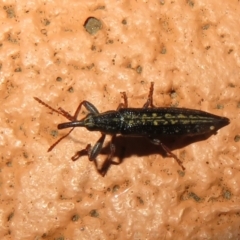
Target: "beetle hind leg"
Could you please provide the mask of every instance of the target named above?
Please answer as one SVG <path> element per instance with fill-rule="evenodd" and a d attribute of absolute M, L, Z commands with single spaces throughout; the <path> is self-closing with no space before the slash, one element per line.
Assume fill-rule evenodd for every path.
<path fill-rule="evenodd" d="M 158 139 L 154 139 L 150 138 L 149 139 L 152 143 L 156 145 L 160 145 L 165 152 L 171 157 L 174 158 L 181 167 L 184 172 L 185 168 L 186 167 L 184 167 L 182 162 L 174 153 L 173 154 L 171 150 Z"/>
<path fill-rule="evenodd" d="M 147 101 L 143 106 L 143 108 L 154 108 L 155 106 L 153 104 L 153 98 L 154 84 L 155 83 L 151 82 L 149 93 Z"/>
<path fill-rule="evenodd" d="M 124 102 L 119 104 L 118 108 L 116 109 L 118 110 L 122 108 L 127 108 L 128 106 L 128 101 L 127 97 L 126 92 L 120 92 L 122 99 L 123 97 Z"/>

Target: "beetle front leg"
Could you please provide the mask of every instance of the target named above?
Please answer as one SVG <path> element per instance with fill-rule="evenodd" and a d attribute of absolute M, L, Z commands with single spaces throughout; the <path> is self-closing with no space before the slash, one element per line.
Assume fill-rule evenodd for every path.
<path fill-rule="evenodd" d="M 103 144 L 106 136 L 107 135 L 103 134 L 102 135 L 93 147 L 91 147 L 91 144 L 88 144 L 85 149 L 78 151 L 72 158 L 73 161 L 75 161 L 83 155 L 88 155 L 89 161 L 93 161 L 98 172 L 102 175 L 102 169 L 99 169 L 98 166 L 96 158 L 100 153 L 102 149 Z"/>
<path fill-rule="evenodd" d="M 89 148 L 88 152 L 89 160 L 92 161 L 96 161 L 97 156 L 99 155 L 102 149 L 103 144 L 106 136 L 107 135 L 103 134 L 102 135 L 93 147 L 94 148 Z"/>
<path fill-rule="evenodd" d="M 106 135 L 104 134 L 102 134 L 102 135 L 94 146 L 93 149 L 89 143 L 86 147 L 86 148 L 82 150 L 77 152 L 72 158 L 73 161 L 75 161 L 83 155 L 88 155 L 90 161 L 93 161 L 98 172 L 100 174 L 104 177 L 109 168 L 111 164 L 115 164 L 115 165 L 119 164 L 112 161 L 112 157 L 114 156 L 115 150 L 116 149 L 114 143 L 113 143 L 116 136 L 116 135 L 113 136 L 110 143 L 110 153 L 107 158 L 103 164 L 101 168 L 100 169 L 98 165 L 96 159 L 99 154 L 101 151 Z"/>
<path fill-rule="evenodd" d="M 184 172 L 185 168 L 182 163 L 182 162 L 175 154 L 171 152 L 171 150 L 158 139 L 154 139 L 150 138 L 149 139 L 152 143 L 156 145 L 160 145 L 165 152 L 169 154 L 172 158 L 174 158 L 181 167 Z"/>
<path fill-rule="evenodd" d="M 91 144 L 88 144 L 85 149 L 78 151 L 72 158 L 73 161 L 75 161 L 83 155 L 87 154 L 89 158 L 90 161 L 94 161 L 101 151 L 106 135 L 104 134 L 102 134 L 102 135 L 93 147 L 91 147 Z"/>
<path fill-rule="evenodd" d="M 83 149 L 77 152 L 76 153 L 75 155 L 71 157 L 72 161 L 76 161 L 77 160 L 84 155 L 88 155 L 88 154 L 91 150 L 91 144 L 88 144 L 85 149 Z"/>
<path fill-rule="evenodd" d="M 71 115 L 66 111 L 60 107 L 59 109 L 58 107 L 58 111 L 64 116 L 71 121 L 73 121 L 77 120 L 77 117 L 80 111 L 82 106 L 83 106 L 91 113 L 95 114 L 99 114 L 99 113 L 95 106 L 89 102 L 87 101 L 82 101 L 77 108 L 73 116 Z"/>

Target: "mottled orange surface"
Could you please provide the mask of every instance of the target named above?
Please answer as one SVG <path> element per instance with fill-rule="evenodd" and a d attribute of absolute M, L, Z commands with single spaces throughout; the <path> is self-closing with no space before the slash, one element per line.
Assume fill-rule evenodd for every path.
<path fill-rule="evenodd" d="M 240 6 L 238 1 L 185 1 L 83 1 L 79 0 L 61 1 L 10 1 L 0 2 L 0 102 L 0 145 L 1 149 L 0 182 L 0 239 L 7 239 L 152 239 L 240 239 L 240 46 Z M 70 158 L 89 143 L 94 144 L 101 135 L 97 132 L 89 132 L 83 128 L 76 129 L 48 154 L 47 148 L 68 131 L 57 131 L 57 124 L 66 121 L 64 117 L 52 112 L 35 101 L 32 97 L 38 97 L 56 108 L 61 107 L 73 114 L 81 100 L 90 100 L 101 112 L 115 109 L 122 100 L 119 93 L 126 90 L 130 107 L 140 107 L 145 103 L 151 81 L 155 82 L 154 103 L 158 106 L 177 106 L 204 110 L 230 119 L 231 123 L 206 140 L 187 144 L 179 148 L 174 143 L 169 146 L 182 161 L 186 169 L 184 173 L 174 159 L 163 156 L 161 150 L 144 140 L 117 139 L 117 151 L 116 162 L 123 155 L 122 163 L 111 167 L 104 178 L 97 173 L 93 163 L 85 156 L 74 162 Z M 94 17 L 101 23 L 95 34 L 90 34 L 83 25 L 89 17 Z M 108 153 L 107 146 L 97 160 L 102 164 Z"/>

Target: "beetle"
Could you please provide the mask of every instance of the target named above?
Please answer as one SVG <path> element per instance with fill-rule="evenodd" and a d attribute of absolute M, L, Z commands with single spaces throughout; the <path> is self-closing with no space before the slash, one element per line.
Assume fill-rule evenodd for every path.
<path fill-rule="evenodd" d="M 58 129 L 72 128 L 67 134 L 62 137 L 47 150 L 51 151 L 60 141 L 68 136 L 72 132 L 75 127 L 84 127 L 90 131 L 97 131 L 101 132 L 101 136 L 93 147 L 89 144 L 82 150 L 76 153 L 72 158 L 72 160 L 77 160 L 83 153 L 87 153 L 90 161 L 94 161 L 97 171 L 103 176 L 105 175 L 107 170 L 111 164 L 115 164 L 111 160 L 114 155 L 115 149 L 114 140 L 117 134 L 132 136 L 146 137 L 153 143 L 162 147 L 163 150 L 176 160 L 183 170 L 185 169 L 181 161 L 166 145 L 161 142 L 159 138 L 170 136 L 178 137 L 179 136 L 195 136 L 214 133 L 219 129 L 229 124 L 230 122 L 228 118 L 219 116 L 199 110 L 185 108 L 167 107 L 155 107 L 153 104 L 153 97 L 154 83 L 151 82 L 148 98 L 142 108 L 128 108 L 128 102 L 126 92 L 121 92 L 124 102 L 119 104 L 117 110 L 113 110 L 100 113 L 93 104 L 85 100 L 80 103 L 73 116 L 61 108 L 55 109 L 36 97 L 34 99 L 51 110 L 65 117 L 70 121 L 58 124 Z M 112 137 L 110 144 L 110 152 L 102 168 L 98 168 L 96 159 L 101 151 L 106 135 L 111 135 Z M 80 120 L 76 119 L 82 107 L 83 105 L 89 112 L 85 117 Z"/>

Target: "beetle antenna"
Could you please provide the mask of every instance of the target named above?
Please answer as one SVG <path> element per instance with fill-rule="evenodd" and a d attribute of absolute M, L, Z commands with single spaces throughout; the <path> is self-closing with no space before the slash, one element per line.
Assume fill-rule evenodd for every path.
<path fill-rule="evenodd" d="M 65 138 L 72 132 L 74 128 L 72 128 L 68 133 L 60 138 L 53 144 L 52 144 L 48 150 L 48 152 L 52 151 L 53 148 L 61 141 Z"/>
<path fill-rule="evenodd" d="M 52 107 L 41 100 L 39 98 L 35 97 L 33 98 L 38 102 L 52 111 L 57 113 L 63 116 L 69 120 L 71 121 L 74 120 L 74 117 L 72 116 L 67 112 L 61 108 L 58 109 L 60 110 L 57 110 Z"/>

